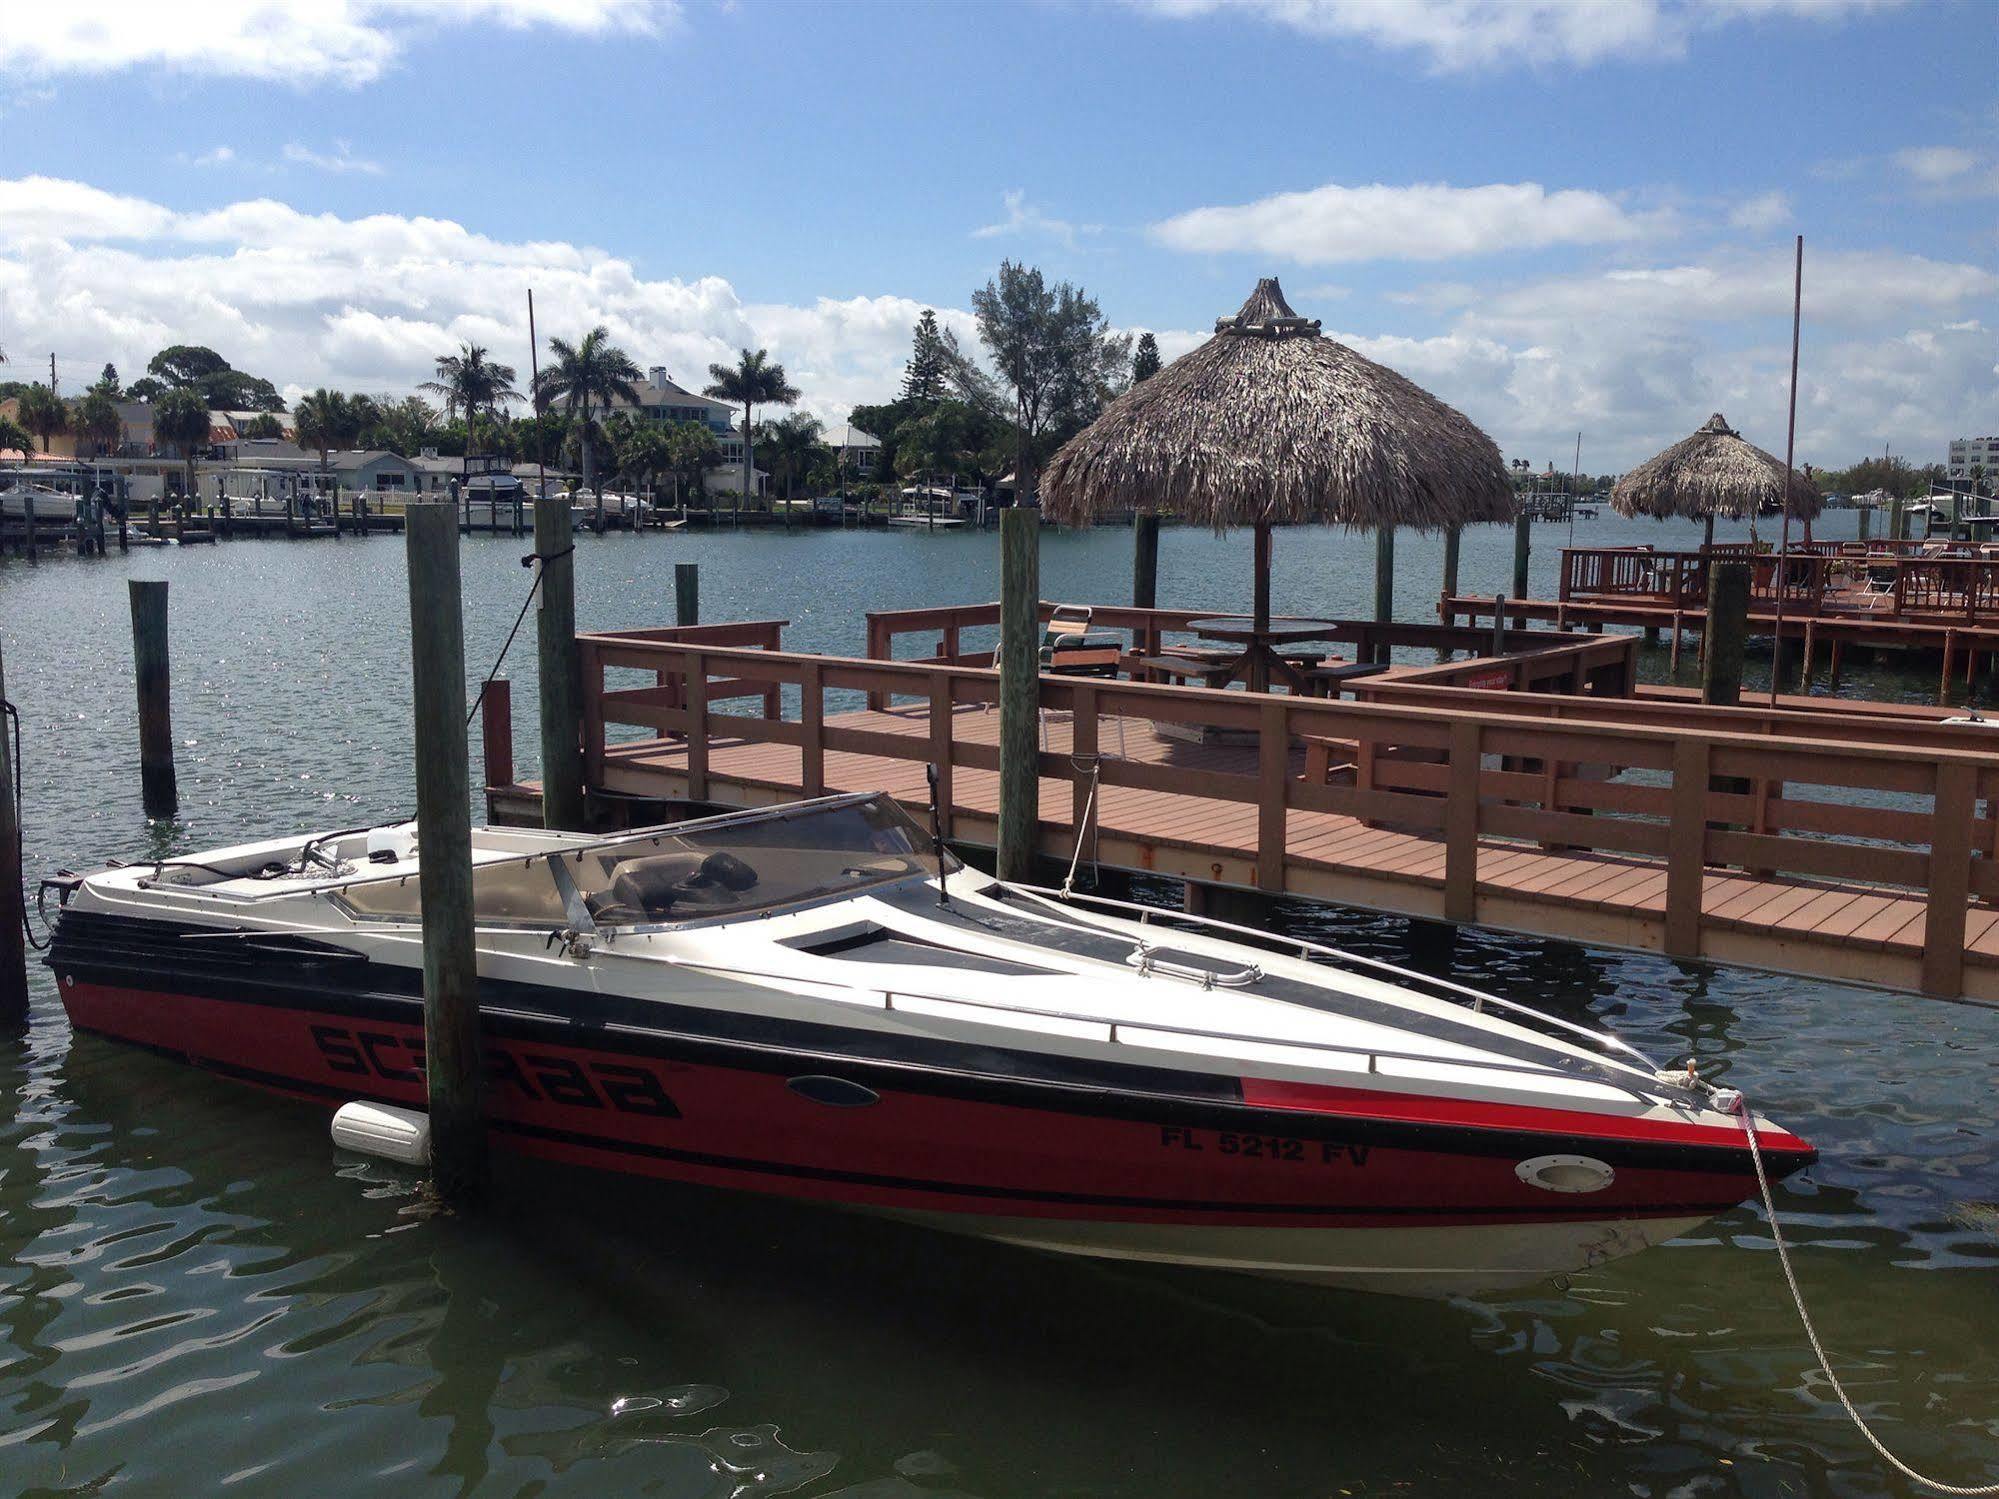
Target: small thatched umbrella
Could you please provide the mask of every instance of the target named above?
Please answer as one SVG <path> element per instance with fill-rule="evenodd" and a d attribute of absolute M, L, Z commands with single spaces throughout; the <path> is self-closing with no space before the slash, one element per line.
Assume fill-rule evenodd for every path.
<path fill-rule="evenodd" d="M 1745 440 L 1716 412 L 1698 431 L 1624 474 L 1614 485 L 1610 503 L 1621 515 L 1663 518 L 1678 516 L 1705 520 L 1707 543 L 1711 543 L 1715 516 L 1750 517 L 1753 536 L 1756 515 L 1765 507 L 1774 508 L 1785 494 L 1786 464 Z M 1803 472 L 1790 474 L 1789 505 L 1791 515 L 1808 521 L 1822 512 L 1823 498 Z"/>
<path fill-rule="evenodd" d="M 1127 391 L 1051 459 L 1041 485 L 1042 510 L 1058 521 L 1078 524 L 1121 509 L 1167 508 L 1220 530 L 1248 524 L 1256 529 L 1254 625 L 1268 627 L 1271 526 L 1321 522 L 1359 529 L 1403 525 L 1424 529 L 1511 518 L 1516 504 L 1498 448 L 1472 421 L 1404 377 L 1321 334 L 1319 322 L 1294 315 L 1275 278 L 1265 278 L 1234 317 L 1218 319 L 1213 338 Z"/>

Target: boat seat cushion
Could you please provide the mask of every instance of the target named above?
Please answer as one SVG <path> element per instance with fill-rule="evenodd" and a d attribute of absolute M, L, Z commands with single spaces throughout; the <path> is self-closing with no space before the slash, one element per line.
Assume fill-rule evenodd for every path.
<path fill-rule="evenodd" d="M 705 855 L 692 851 L 678 851 L 624 860 L 612 867 L 607 900 L 593 902 L 593 911 L 614 907 L 654 916 L 663 915 L 679 906 L 730 906 L 738 903 L 729 898 L 754 887 L 758 881 L 756 870 L 735 855 L 720 851 Z"/>

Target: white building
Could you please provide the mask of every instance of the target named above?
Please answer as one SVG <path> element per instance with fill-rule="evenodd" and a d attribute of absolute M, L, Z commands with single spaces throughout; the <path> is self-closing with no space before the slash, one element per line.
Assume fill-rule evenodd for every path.
<path fill-rule="evenodd" d="M 880 458 L 882 445 L 878 438 L 850 424 L 843 424 L 825 429 L 821 440 L 830 449 L 848 474 L 864 477 L 872 474 Z"/>
<path fill-rule="evenodd" d="M 1972 477 L 1972 468 L 1978 467 L 1986 479 L 1999 478 L 1999 436 L 1956 438 L 1949 443 L 1947 467 L 1948 477 L 1953 480 L 1965 480 Z"/>
<path fill-rule="evenodd" d="M 639 400 L 636 407 L 615 398 L 610 410 L 633 412 L 661 422 L 697 422 L 712 431 L 721 453 L 721 464 L 707 475 L 707 489 L 712 495 L 741 491 L 744 454 L 743 433 L 733 422 L 737 412 L 730 404 L 686 390 L 671 379 L 663 366 L 650 367 L 647 380 L 637 386 Z M 760 468 L 755 475 L 754 490 L 761 494 L 769 476 Z"/>

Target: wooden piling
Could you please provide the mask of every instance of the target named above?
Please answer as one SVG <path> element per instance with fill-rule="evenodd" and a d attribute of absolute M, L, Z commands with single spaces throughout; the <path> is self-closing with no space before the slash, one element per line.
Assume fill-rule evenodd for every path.
<path fill-rule="evenodd" d="M 1147 609 L 1156 608 L 1159 520 L 1155 512 L 1141 511 L 1134 516 L 1133 607 Z"/>
<path fill-rule="evenodd" d="M 168 584 L 164 581 L 130 580 L 128 585 L 132 625 L 140 743 L 140 760 L 143 809 L 148 818 L 172 817 L 177 810 L 177 789 L 172 731 L 168 623 Z"/>
<path fill-rule="evenodd" d="M 1702 698 L 1704 703 L 1733 706 L 1739 704 L 1747 633 L 1751 575 L 1749 565 L 1741 562 L 1716 562 L 1710 569 L 1707 614 L 1703 635 Z"/>
<path fill-rule="evenodd" d="M 573 558 L 574 540 L 567 498 L 547 495 L 535 501 L 535 546 L 540 572 L 540 603 L 537 616 L 544 827 L 578 832 L 585 827 L 581 717 L 580 661 L 576 643 Z M 455 521 L 457 507 L 454 498 L 450 508 Z"/>
<path fill-rule="evenodd" d="M 996 871 L 1002 880 L 1031 879 L 1038 821 L 1039 759 L 1039 641 L 1038 512 L 1016 505 L 1003 512 L 1001 519 L 1001 612 L 998 663 L 1000 678 L 999 756 L 1000 766 Z"/>
<path fill-rule="evenodd" d="M 1489 654 L 1494 657 L 1500 657 L 1506 654 L 1505 644 L 1507 597 L 1503 595 L 1495 595 L 1491 645 Z"/>
<path fill-rule="evenodd" d="M 677 625 L 684 628 L 699 625 L 699 569 L 697 563 L 680 563 L 675 565 L 675 600 Z"/>
<path fill-rule="evenodd" d="M 1515 527 L 1513 565 L 1512 597 L 1525 599 L 1531 597 L 1529 585 L 1529 567 L 1531 528 L 1532 522 L 1530 514 L 1523 507 L 1516 516 Z"/>
<path fill-rule="evenodd" d="M 1383 525 L 1376 528 L 1376 548 L 1374 621 L 1378 624 L 1389 624 L 1393 619 L 1395 533 L 1394 526 Z M 1385 643 L 1377 646 L 1375 656 L 1377 661 L 1385 663 L 1389 658 L 1389 649 Z"/>
<path fill-rule="evenodd" d="M 1858 511 L 1857 522 L 1857 538 L 1862 542 L 1869 540 L 1871 531 L 1872 506 L 1861 506 Z"/>
<path fill-rule="evenodd" d="M 0 714 L 0 1025 L 23 1025 L 28 1017 L 27 957 L 19 808 L 14 795 L 16 768 L 13 763 L 12 734 L 4 716 Z M 4 655 L 0 655 L 0 702 L 6 701 Z"/>
<path fill-rule="evenodd" d="M 423 975 L 426 1085 L 430 1121 L 432 1179 L 440 1198 L 462 1205 L 476 1200 L 486 1181 L 486 1140 L 482 1114 L 476 941 L 474 922 L 461 587 L 456 507 L 448 502 L 418 501 L 405 506 L 405 530 L 410 602 Z"/>
<path fill-rule="evenodd" d="M 1456 597 L 1458 592 L 1460 568 L 1461 528 L 1455 524 L 1446 528 L 1444 538 L 1442 597 L 1447 600 Z M 1455 619 L 1446 617 L 1443 622 L 1447 625 L 1455 624 Z"/>
<path fill-rule="evenodd" d="M 1682 645 L 1682 640 L 1684 621 L 1683 608 L 1676 606 L 1673 613 L 1672 638 L 1670 653 L 1669 677 L 1677 681 Z"/>

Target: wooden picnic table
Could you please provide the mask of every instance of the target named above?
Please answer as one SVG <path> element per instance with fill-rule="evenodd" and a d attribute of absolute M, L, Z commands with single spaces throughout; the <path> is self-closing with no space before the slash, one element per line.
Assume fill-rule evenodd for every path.
<path fill-rule="evenodd" d="M 1340 627 L 1331 621 L 1310 619 L 1275 619 L 1259 626 L 1251 616 L 1241 615 L 1208 617 L 1188 621 L 1187 628 L 1201 638 L 1240 644 L 1241 652 L 1222 679 L 1222 684 L 1242 677 L 1251 691 L 1267 692 L 1273 680 L 1282 680 L 1294 693 L 1310 694 L 1312 685 L 1299 666 L 1275 648 L 1281 645 L 1334 639 Z"/>

